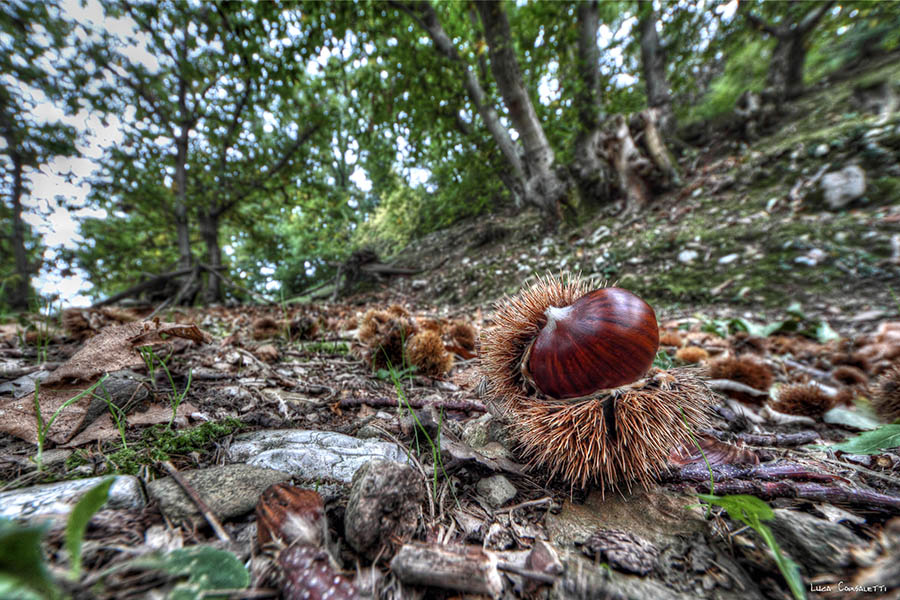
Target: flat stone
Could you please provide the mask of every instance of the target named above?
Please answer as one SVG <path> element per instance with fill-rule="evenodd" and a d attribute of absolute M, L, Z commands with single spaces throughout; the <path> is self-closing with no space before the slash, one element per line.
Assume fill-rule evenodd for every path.
<path fill-rule="evenodd" d="M 232 445 L 229 455 L 232 461 L 283 471 L 301 479 L 312 480 L 327 479 L 350 483 L 355 472 L 369 460 L 380 459 L 407 464 L 407 452 L 395 443 L 371 439 L 361 439 L 334 432 L 311 430 L 270 430 L 238 435 Z"/>
<path fill-rule="evenodd" d="M 91 478 L 46 484 L 0 493 L 0 517 L 24 520 L 67 516 L 76 502 L 88 491 L 102 482 L 104 477 Z M 138 509 L 144 507 L 146 502 L 140 483 L 135 476 L 117 476 L 109 491 L 105 509 Z"/>
<path fill-rule="evenodd" d="M 692 250 L 682 250 L 678 255 L 678 261 L 686 264 L 691 262 L 695 260 L 699 255 L 698 251 Z"/>
<path fill-rule="evenodd" d="M 261 493 L 271 485 L 289 480 L 291 475 L 280 471 L 242 464 L 234 464 L 181 472 L 182 477 L 191 485 L 219 519 L 226 519 L 242 515 L 253 510 Z M 169 518 L 176 521 L 191 520 L 196 522 L 203 519 L 194 503 L 170 476 L 150 482 L 147 486 L 149 496 L 158 501 L 161 512 Z"/>
<path fill-rule="evenodd" d="M 477 490 L 491 506 L 500 507 L 513 499 L 518 491 L 515 488 L 504 475 L 496 475 L 479 480 L 476 486 Z"/>

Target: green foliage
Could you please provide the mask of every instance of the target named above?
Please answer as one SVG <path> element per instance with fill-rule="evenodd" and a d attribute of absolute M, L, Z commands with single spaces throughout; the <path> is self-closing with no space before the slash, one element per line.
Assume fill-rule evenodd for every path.
<path fill-rule="evenodd" d="M 182 430 L 174 430 L 163 424 L 153 425 L 142 432 L 141 440 L 107 454 L 106 458 L 112 469 L 119 473 L 136 474 L 142 466 L 152 466 L 161 461 L 169 460 L 174 456 L 184 456 L 192 452 L 205 450 L 211 443 L 240 429 L 244 424 L 239 420 L 232 417 L 219 422 L 205 422 L 191 428 Z"/>
<path fill-rule="evenodd" d="M 806 598 L 805 589 L 798 565 L 792 560 L 783 554 L 770 528 L 761 522 L 774 519 L 774 512 L 765 502 L 753 496 L 743 495 L 718 496 L 711 494 L 698 494 L 698 498 L 711 504 L 724 508 L 732 519 L 740 522 L 757 532 L 769 547 L 773 554 L 776 563 L 796 600 L 802 600 Z"/>
<path fill-rule="evenodd" d="M 883 453 L 883 451 L 895 448 L 900 447 L 900 424 L 890 424 L 884 425 L 873 431 L 867 431 L 849 439 L 844 442 L 832 445 L 829 448 L 833 450 L 839 450 L 847 453 L 871 455 Z"/>
<path fill-rule="evenodd" d="M 735 46 L 724 66 L 723 72 L 710 83 L 707 93 L 699 104 L 684 107 L 682 117 L 685 121 L 708 120 L 733 111 L 739 96 L 748 90 L 758 92 L 764 88 L 766 74 L 768 70 L 768 62 L 763 58 L 768 56 L 772 43 L 766 40 L 754 39 Z"/>
<path fill-rule="evenodd" d="M 41 551 L 40 544 L 45 531 L 45 527 L 21 525 L 7 518 L 0 518 L 0 597 L 12 599 L 30 600 L 34 598 L 59 598 L 59 591 L 46 568 Z"/>
<path fill-rule="evenodd" d="M 88 524 L 93 515 L 105 504 L 109 491 L 115 480 L 115 477 L 108 477 L 99 484 L 92 488 L 81 497 L 72 510 L 68 518 L 65 533 L 65 545 L 70 557 L 70 576 L 73 580 L 77 580 L 81 572 L 81 550 L 83 538 Z"/>
<path fill-rule="evenodd" d="M 198 545 L 171 551 L 165 554 L 138 558 L 128 562 L 127 567 L 161 571 L 171 576 L 187 578 L 176 584 L 168 595 L 168 599 L 187 600 L 199 600 L 203 598 L 214 598 L 216 590 L 240 590 L 250 586 L 250 573 L 233 553 L 208 546 Z"/>

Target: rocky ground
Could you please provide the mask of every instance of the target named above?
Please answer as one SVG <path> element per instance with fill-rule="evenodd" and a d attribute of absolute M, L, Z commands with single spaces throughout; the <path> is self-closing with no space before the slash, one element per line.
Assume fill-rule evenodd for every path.
<path fill-rule="evenodd" d="M 624 223 L 610 206 L 591 219 L 549 235 L 529 211 L 472 220 L 419 239 L 391 262 L 422 269 L 418 275 L 381 280 L 338 304 L 311 299 L 282 306 L 171 310 L 144 322 L 153 307 L 70 310 L 60 320 L 31 316 L 25 329 L 9 324 L 0 331 L 0 511 L 0 525 L 0 597 L 123 598 L 127 597 L 336 598 L 679 598 L 900 597 L 900 432 L 884 424 L 898 417 L 900 341 L 900 115 L 867 113 L 852 102 L 861 82 L 898 79 L 896 63 L 886 63 L 801 98 L 789 119 L 750 141 L 718 140 L 681 156 L 684 186 Z M 534 283 L 536 275 L 576 271 L 592 282 L 615 281 L 651 302 L 659 318 L 663 342 L 650 378 L 701 376 L 715 394 L 706 423 L 696 424 L 693 443 L 672 450 L 653 483 L 604 490 L 549 477 L 545 468 L 529 466 L 509 419 L 484 397 L 477 335 L 494 324 L 494 301 Z M 89 490 L 114 475 L 106 504 L 90 519 Z M 397 344 L 399 330 L 400 359 L 386 362 L 379 351 Z"/>

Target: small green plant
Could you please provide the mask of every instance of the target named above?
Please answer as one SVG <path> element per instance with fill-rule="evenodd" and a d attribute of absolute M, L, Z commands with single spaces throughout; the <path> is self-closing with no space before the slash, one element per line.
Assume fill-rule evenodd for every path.
<path fill-rule="evenodd" d="M 0 518 L 0 598 L 14 598 L 22 600 L 61 598 L 59 588 L 46 567 L 40 546 L 46 528 L 42 526 L 26 526 L 4 518 Z M 116 478 L 108 477 L 84 494 L 75 505 L 67 520 L 64 540 L 70 562 L 69 578 L 76 581 L 81 574 L 83 538 L 88 522 L 107 500 L 109 489 Z"/>
<path fill-rule="evenodd" d="M 754 530 L 761 536 L 772 552 L 777 565 L 796 600 L 806 600 L 805 591 L 798 565 L 782 553 L 770 528 L 760 521 L 774 519 L 774 512 L 765 502 L 753 496 L 745 495 L 716 496 L 714 492 L 714 473 L 706 455 L 694 435 L 682 410 L 682 418 L 692 441 L 702 455 L 710 476 L 710 494 L 697 494 L 697 499 L 707 502 L 707 518 L 710 513 L 710 507 L 716 505 L 724 508 L 732 519 L 740 522 Z"/>
<path fill-rule="evenodd" d="M 92 517 L 106 502 L 110 488 L 115 481 L 115 477 L 107 477 L 99 484 L 92 488 L 81 497 L 74 507 L 68 518 L 65 533 L 65 545 L 69 554 L 70 566 L 70 579 L 76 580 L 80 577 L 82 560 L 81 550 L 84 535 L 88 523 Z"/>
<path fill-rule="evenodd" d="M 172 408 L 172 414 L 169 423 L 170 430 L 174 423 L 178 408 L 186 396 L 190 388 L 192 379 L 192 370 L 189 370 L 187 383 L 185 389 L 179 393 L 173 377 L 167 365 L 168 357 L 164 359 L 157 356 L 151 347 L 146 346 L 140 348 L 141 355 L 148 369 L 151 380 L 155 385 L 155 372 L 154 363 L 158 363 L 166 375 L 171 387 L 171 393 L 169 397 L 170 405 Z"/>
<path fill-rule="evenodd" d="M 45 422 L 42 415 L 39 398 L 40 394 L 40 382 L 36 381 L 34 396 L 34 400 L 37 442 L 37 453 L 34 459 L 38 469 L 38 471 L 42 471 L 42 463 L 44 442 L 49 431 L 55 421 L 63 410 L 86 395 L 90 394 L 108 378 L 108 374 L 104 374 L 100 379 L 91 386 L 65 402 L 55 411 L 49 421 Z"/>
<path fill-rule="evenodd" d="M 757 532 L 769 547 L 773 554 L 776 563 L 796 600 L 804 600 L 806 596 L 803 581 L 797 564 L 792 560 L 783 554 L 770 528 L 761 521 L 774 519 L 774 512 L 768 504 L 755 496 L 741 495 L 717 496 L 713 494 L 698 494 L 698 498 L 712 505 L 716 505 L 725 509 L 730 518 L 740 522 Z"/>
<path fill-rule="evenodd" d="M 127 450 L 127 443 L 125 435 L 125 431 L 127 424 L 125 410 L 114 403 L 104 384 L 102 387 L 104 395 L 93 394 L 93 396 L 99 398 L 105 402 L 111 415 L 111 417 L 118 430 L 122 443 L 123 448 Z"/>

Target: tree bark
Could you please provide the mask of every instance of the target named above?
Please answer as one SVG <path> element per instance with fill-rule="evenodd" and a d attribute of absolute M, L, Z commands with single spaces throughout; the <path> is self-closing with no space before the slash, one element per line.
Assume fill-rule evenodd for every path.
<path fill-rule="evenodd" d="M 526 200 L 539 208 L 549 218 L 548 227 L 555 228 L 562 219 L 561 204 L 568 190 L 568 185 L 555 173 L 555 156 L 539 120 L 523 81 L 514 48 L 508 19 L 501 3 L 489 0 L 478 0 L 476 4 L 483 24 L 490 52 L 491 70 L 507 109 L 509 117 L 520 137 L 525 153 L 525 163 L 528 173 L 526 188 Z"/>
<path fill-rule="evenodd" d="M 660 128 L 664 135 L 669 132 L 674 124 L 672 123 L 671 96 L 666 74 L 666 52 L 660 42 L 656 28 L 658 17 L 652 7 L 652 3 L 647 4 L 639 21 L 642 68 L 644 77 L 647 97 L 649 108 L 658 110 Z"/>
<path fill-rule="evenodd" d="M 584 201 L 599 204 L 612 196 L 610 182 L 613 176 L 606 162 L 600 158 L 600 124 L 604 116 L 600 102 L 599 77 L 599 49 L 597 43 L 597 37 L 599 25 L 598 4 L 596 0 L 578 3 L 577 10 L 578 44 L 578 66 L 579 80 L 575 95 L 578 110 L 579 130 L 575 143 L 576 147 L 572 171 L 579 193 L 579 197 Z"/>
<path fill-rule="evenodd" d="M 24 191 L 23 172 L 24 166 L 20 156 L 14 152 L 10 154 L 13 165 L 13 186 L 11 198 L 12 202 L 12 235 L 11 240 L 17 277 L 13 286 L 9 301 L 10 307 L 15 310 L 28 310 L 32 290 L 30 282 L 31 270 L 25 245 L 25 225 L 22 217 L 23 211 L 21 200 Z"/>
<path fill-rule="evenodd" d="M 514 142 L 508 131 L 501 123 L 498 113 L 489 101 L 475 73 L 462 59 L 453 43 L 445 32 L 431 3 L 426 1 L 407 3 L 391 2 L 396 6 L 414 18 L 423 30 L 427 32 L 436 50 L 442 55 L 463 66 L 463 84 L 469 97 L 512 171 L 513 176 L 507 179 L 507 184 L 517 204 L 524 202 L 526 176 L 525 169 Z"/>
<path fill-rule="evenodd" d="M 799 22 L 789 21 L 776 26 L 751 13 L 746 13 L 747 18 L 754 27 L 776 38 L 776 45 L 773 51 L 767 76 L 767 86 L 774 91 L 776 103 L 796 97 L 803 91 L 803 78 L 807 49 L 806 44 L 808 36 L 835 2 L 830 0 L 820 4 L 817 9 L 809 13 Z"/>
<path fill-rule="evenodd" d="M 199 223 L 201 234 L 207 253 L 207 264 L 209 268 L 217 273 L 222 274 L 222 260 L 221 247 L 219 243 L 220 216 L 215 210 L 206 211 L 200 216 Z M 207 280 L 203 299 L 207 303 L 220 302 L 222 297 L 221 279 L 210 274 Z"/>

